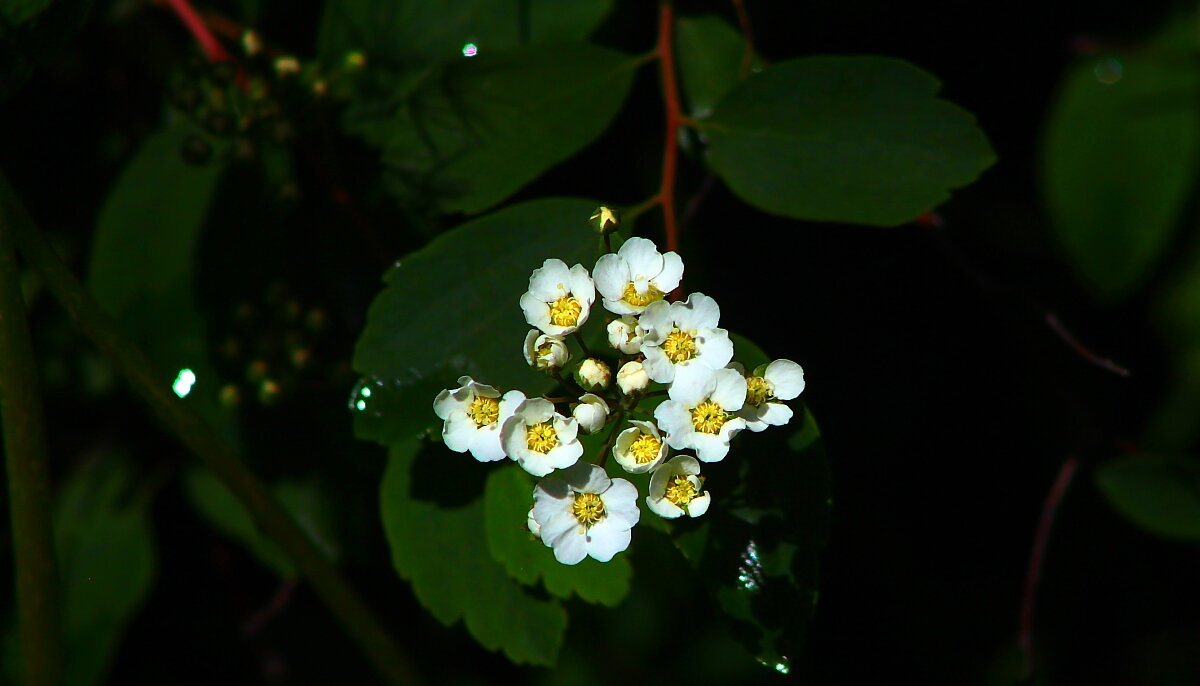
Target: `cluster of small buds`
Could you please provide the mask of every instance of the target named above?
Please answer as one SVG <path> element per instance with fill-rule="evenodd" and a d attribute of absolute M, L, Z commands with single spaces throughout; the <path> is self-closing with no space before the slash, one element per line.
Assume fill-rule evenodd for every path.
<path fill-rule="evenodd" d="M 724 460 L 733 437 L 745 428 L 755 432 L 790 421 L 792 410 L 783 402 L 797 397 L 804 389 L 803 369 L 793 361 L 780 359 L 749 372 L 732 360 L 735 351 L 727 330 L 719 328 L 720 309 L 714 299 L 698 292 L 673 303 L 668 296 L 680 286 L 684 267 L 676 252 L 660 253 L 651 241 L 632 237 L 615 252 L 601 256 L 590 273 L 581 265 L 568 266 L 559 259 L 548 259 L 532 274 L 520 304 L 531 329 L 522 347 L 527 364 L 557 379 L 562 396 L 529 398 L 517 390 L 504 392 L 463 375 L 458 388 L 441 391 L 434 403 L 435 412 L 444 422 L 443 435 L 446 446 L 485 462 L 508 458 L 541 480 L 535 487 L 526 526 L 563 564 L 575 564 L 589 556 L 604 563 L 627 548 L 640 517 L 637 488 L 627 479 L 610 477 L 604 466 L 609 456 L 628 474 L 650 474 L 644 502 L 651 511 L 666 519 L 703 516 L 711 501 L 699 463 Z M 608 354 L 594 355 L 578 331 L 589 319 L 597 300 L 612 316 L 607 322 Z M 606 429 L 611 433 L 593 462 L 586 461 L 579 437 Z M 573 337 L 584 356 L 569 377 L 562 374 L 573 358 L 567 344 Z M 643 401 L 666 396 L 652 411 Z M 671 449 L 695 453 L 670 456 Z"/>

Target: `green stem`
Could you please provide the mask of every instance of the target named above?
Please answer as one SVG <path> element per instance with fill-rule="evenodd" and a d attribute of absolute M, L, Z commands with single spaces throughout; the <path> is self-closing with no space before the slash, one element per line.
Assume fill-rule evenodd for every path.
<path fill-rule="evenodd" d="M 58 595 L 58 576 L 51 517 L 51 485 L 46 454 L 41 401 L 35 362 L 11 237 L 14 209 L 6 198 L 0 205 L 0 421 L 3 427 L 16 575 L 16 601 L 23 679 L 26 686 L 52 686 L 61 682 L 61 670 Z"/>
<path fill-rule="evenodd" d="M 619 433 L 621 423 L 625 415 L 624 411 L 618 410 L 614 417 L 613 426 L 605 442 L 601 448 L 598 458 L 595 464 L 600 467 L 604 467 L 612 448 Z"/>
<path fill-rule="evenodd" d="M 47 243 L 0 172 L 0 206 L 5 207 L 7 226 L 17 247 L 81 329 L 98 346 L 152 411 L 220 480 L 245 507 L 258 527 L 280 546 L 329 609 L 340 620 L 346 633 L 356 642 L 388 684 L 419 683 L 407 657 L 361 597 L 316 548 L 294 519 L 276 502 L 259 479 L 193 408 L 176 397 L 165 382 L 155 377 L 143 352 L 123 335 L 116 323 L 78 282 Z"/>

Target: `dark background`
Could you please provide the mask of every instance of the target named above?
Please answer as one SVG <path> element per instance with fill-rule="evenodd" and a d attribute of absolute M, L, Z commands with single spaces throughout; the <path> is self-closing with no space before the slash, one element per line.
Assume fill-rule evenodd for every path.
<path fill-rule="evenodd" d="M 805 654 L 792 662 L 796 682 L 843 683 L 907 679 L 922 683 L 1016 683 L 1021 673 L 1016 641 L 1023 580 L 1043 500 L 1065 459 L 1079 457 L 1082 465 L 1057 515 L 1036 610 L 1036 649 L 1041 684 L 1196 683 L 1200 676 L 1196 549 L 1143 535 L 1112 513 L 1094 489 L 1090 467 L 1132 442 L 1165 384 L 1162 344 L 1148 323 L 1145 299 L 1106 309 L 1092 303 L 1058 254 L 1038 194 L 1039 135 L 1059 77 L 1080 52 L 1133 42 L 1167 17 L 1170 3 L 1002 3 L 747 0 L 758 51 L 770 62 L 807 54 L 886 54 L 906 59 L 938 76 L 945 97 L 975 114 L 998 154 L 998 163 L 939 209 L 940 226 L 914 224 L 891 229 L 801 223 L 758 213 L 706 179 L 696 160 L 684 160 L 678 193 L 686 204 L 706 187 L 682 231 L 682 251 L 691 285 L 719 299 L 726 328 L 751 334 L 771 356 L 793 358 L 807 369 L 806 400 L 821 424 L 831 459 L 835 497 L 832 536 L 822 564 L 821 599 Z M 630 655 L 612 654 L 622 644 L 603 633 L 645 620 L 657 589 L 641 590 L 616 611 L 574 607 L 561 673 L 518 668 L 478 647 L 460 626 L 444 629 L 424 612 L 389 567 L 372 485 L 383 468 L 382 450 L 351 439 L 342 371 L 384 266 L 422 240 L 381 201 L 367 201 L 369 236 L 352 230 L 328 202 L 290 220 L 287 234 L 253 235 L 253 208 L 206 240 L 220 267 L 201 268 L 212 287 L 204 305 L 212 321 L 232 321 L 239 293 L 257 297 L 281 281 L 303 301 L 328 308 L 336 323 L 325 345 L 329 375 L 274 407 L 247 406 L 240 420 L 267 474 L 315 469 L 347 492 L 348 572 L 375 598 L 432 683 L 622 679 L 629 684 L 681 675 L 700 683 L 783 680 L 736 651 L 699 609 Z M 195 51 L 173 16 L 159 7 L 98 1 L 84 30 L 1 109 L 0 163 L 41 223 L 81 273 L 98 207 L 129 152 L 160 118 L 167 75 Z M 123 642 L 110 683 L 372 683 L 362 661 L 310 593 L 299 587 L 263 629 L 245 636 L 240 627 L 278 592 L 277 582 L 199 521 L 169 484 L 154 505 L 161 564 L 155 591 Z M 123 392 L 89 398 L 65 369 L 91 353 L 45 296 L 34 303 L 56 471 L 107 445 L 126 448 L 147 467 L 184 455 Z M 520 193 L 517 199 L 576 194 L 632 205 L 653 192 L 661 153 L 661 105 L 656 72 L 644 68 L 623 114 L 602 140 Z M 320 2 L 266 2 L 260 32 L 304 57 L 312 55 Z M 642 53 L 654 43 L 653 3 L 625 0 L 594 38 L 602 43 Z M 1124 379 L 1084 360 L 1045 322 L 1051 312 L 1086 346 L 1131 370 Z M 374 178 L 371 154 L 345 141 L 335 162 L 351 180 Z M 679 2 L 680 13 L 717 12 L 736 22 L 729 2 Z M 714 667 L 696 662 L 703 646 L 725 663 Z M 638 230 L 661 239 L 653 217 Z M 638 552 L 634 568 L 662 561 Z M 236 14 L 234 2 L 205 5 Z"/>

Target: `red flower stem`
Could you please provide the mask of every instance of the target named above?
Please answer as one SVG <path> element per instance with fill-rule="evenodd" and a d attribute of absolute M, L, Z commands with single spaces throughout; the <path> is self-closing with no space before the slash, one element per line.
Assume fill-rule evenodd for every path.
<path fill-rule="evenodd" d="M 739 72 L 739 78 L 744 79 L 749 75 L 755 51 L 753 37 L 748 14 L 744 5 L 743 0 L 732 0 L 734 5 L 740 27 L 743 35 L 744 43 L 744 50 L 741 64 Z"/>
<path fill-rule="evenodd" d="M 661 84 L 665 107 L 664 148 L 661 184 L 657 197 L 663 209 L 667 251 L 678 251 L 679 245 L 674 190 L 676 175 L 678 151 L 678 130 L 682 120 L 673 50 L 674 11 L 670 0 L 662 0 L 660 4 L 657 48 L 661 73 Z"/>
<path fill-rule="evenodd" d="M 231 57 L 222 44 L 218 41 L 204 21 L 190 4 L 189 0 L 164 0 L 169 7 L 173 10 L 185 27 L 193 36 L 211 62 L 220 62 L 229 61 Z"/>
<path fill-rule="evenodd" d="M 1049 537 L 1053 525 L 1055 514 L 1071 482 L 1080 462 L 1079 457 L 1071 457 L 1064 462 L 1045 500 L 1033 542 L 1022 597 L 1019 622 L 1018 644 L 1023 656 L 1025 677 L 1032 680 L 1034 668 L 1033 647 L 1032 635 L 1035 599 Z"/>

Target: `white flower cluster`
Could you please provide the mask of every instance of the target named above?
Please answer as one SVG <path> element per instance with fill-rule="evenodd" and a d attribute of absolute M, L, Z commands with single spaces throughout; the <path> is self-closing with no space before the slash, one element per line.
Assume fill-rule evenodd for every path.
<path fill-rule="evenodd" d="M 590 275 L 585 267 L 549 258 L 533 272 L 520 304 L 531 329 L 522 345 L 526 363 L 555 377 L 567 397 L 528 397 L 516 389 L 505 393 L 463 375 L 459 388 L 441 391 L 434 403 L 435 413 L 445 421 L 442 434 L 446 445 L 456 452 L 470 452 L 479 462 L 509 458 L 541 480 L 535 488 L 527 527 L 565 564 L 577 564 L 587 555 L 604 562 L 627 548 L 640 517 L 637 488 L 625 478 L 610 478 L 604 466 L 609 456 L 629 474 L 650 473 L 645 502 L 651 511 L 664 518 L 697 517 L 707 512 L 712 498 L 700 473 L 700 463 L 724 460 L 732 438 L 743 429 L 754 431 L 788 423 L 793 411 L 783 402 L 798 397 L 805 385 L 802 367 L 789 360 L 776 360 L 749 373 L 733 359 L 734 349 L 727 330 L 719 328 L 720 309 L 713 298 L 694 292 L 681 302 L 667 299 L 679 285 L 685 268 L 676 252 L 660 253 L 649 239 L 631 238 L 615 253 L 601 255 Z M 609 360 L 591 354 L 578 331 L 588 320 L 598 295 L 604 308 L 615 316 L 607 322 Z M 584 450 L 578 435 L 598 432 L 612 424 L 608 437 L 594 463 L 581 460 Z M 571 359 L 567 336 L 575 337 L 586 356 L 568 379 L 561 374 Z M 641 401 L 666 396 L 651 412 L 640 407 Z M 695 452 L 670 457 L 670 449 Z M 558 410 L 556 404 L 570 407 L 569 415 Z"/>

